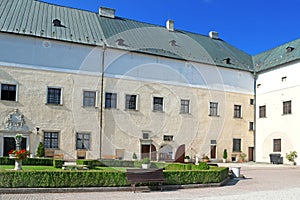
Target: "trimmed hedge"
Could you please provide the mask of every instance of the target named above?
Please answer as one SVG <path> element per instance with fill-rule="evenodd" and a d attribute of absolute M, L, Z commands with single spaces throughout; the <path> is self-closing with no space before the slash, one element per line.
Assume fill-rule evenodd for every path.
<path fill-rule="evenodd" d="M 62 171 L 4 171 L 0 172 L 0 188 L 42 188 L 49 187 L 53 188 L 62 187 L 108 187 L 127 186 L 131 185 L 126 181 L 126 172 L 116 171 L 69 171 L 60 170 Z M 166 184 L 197 184 L 214 183 L 218 183 L 222 181 L 228 177 L 228 168 L 221 167 L 217 167 L 212 170 L 200 170 L 196 171 L 192 170 L 186 171 L 180 171 L 164 170 L 164 176 L 167 180 Z"/>
<path fill-rule="evenodd" d="M 53 160 L 53 166 L 56 168 L 62 168 L 64 164 L 64 161 L 60 159 L 57 159 Z"/>
<path fill-rule="evenodd" d="M 196 184 L 219 183 L 225 180 L 228 176 L 228 168 L 221 167 L 217 167 L 212 170 L 198 170 L 178 171 L 174 171 L 170 170 L 168 171 L 164 171 L 164 176 L 167 180 L 167 184 L 172 185 Z"/>
<path fill-rule="evenodd" d="M 198 165 L 190 164 L 173 163 L 167 164 L 164 168 L 167 170 L 176 170 L 180 171 L 191 170 L 207 170 L 209 169 L 209 165 L 205 162 L 200 162 Z"/>
<path fill-rule="evenodd" d="M 27 158 L 27 159 L 22 161 L 22 164 L 25 165 L 31 165 L 48 166 L 53 166 L 53 159 L 51 158 Z M 14 165 L 15 161 L 14 159 L 10 159 L 9 157 L 1 157 L 0 160 L 0 165 Z"/>

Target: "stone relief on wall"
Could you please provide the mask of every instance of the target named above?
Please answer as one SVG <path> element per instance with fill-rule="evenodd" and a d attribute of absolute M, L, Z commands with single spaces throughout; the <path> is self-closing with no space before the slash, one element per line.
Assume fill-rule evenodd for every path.
<path fill-rule="evenodd" d="M 15 131 L 20 130 L 27 131 L 28 129 L 28 128 L 25 124 L 25 119 L 24 115 L 20 113 L 18 109 L 16 109 L 6 117 L 4 125 L 5 130 L 10 130 Z"/>

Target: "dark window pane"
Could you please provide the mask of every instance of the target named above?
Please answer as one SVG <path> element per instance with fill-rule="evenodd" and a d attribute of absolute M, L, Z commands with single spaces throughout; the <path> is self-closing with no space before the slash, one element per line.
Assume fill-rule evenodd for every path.
<path fill-rule="evenodd" d="M 126 95 L 126 101 L 125 108 L 127 109 L 131 109 L 136 110 L 136 97 L 138 96 L 134 95 Z"/>
<path fill-rule="evenodd" d="M 153 110 L 156 111 L 163 111 L 163 98 L 161 97 L 154 97 L 153 100 Z"/>
<path fill-rule="evenodd" d="M 1 100 L 16 101 L 16 85 L 2 84 L 1 87 Z"/>
<path fill-rule="evenodd" d="M 48 88 L 47 103 L 50 104 L 61 104 L 61 89 L 59 88 Z"/>
<path fill-rule="evenodd" d="M 106 93 L 105 96 L 105 108 L 116 108 L 117 102 L 117 94 L 115 93 Z"/>

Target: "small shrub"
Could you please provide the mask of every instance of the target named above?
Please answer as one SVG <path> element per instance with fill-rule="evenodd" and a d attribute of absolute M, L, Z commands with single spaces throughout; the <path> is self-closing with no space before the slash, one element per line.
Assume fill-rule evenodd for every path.
<path fill-rule="evenodd" d="M 36 156 L 39 157 L 43 157 L 45 154 L 45 148 L 42 142 L 40 142 L 38 146 Z"/>
<path fill-rule="evenodd" d="M 145 158 L 140 162 L 143 164 L 150 164 L 150 160 L 147 156 L 147 158 Z"/>
<path fill-rule="evenodd" d="M 64 164 L 64 161 L 60 159 L 57 159 L 53 160 L 53 166 L 56 168 L 62 168 Z"/>

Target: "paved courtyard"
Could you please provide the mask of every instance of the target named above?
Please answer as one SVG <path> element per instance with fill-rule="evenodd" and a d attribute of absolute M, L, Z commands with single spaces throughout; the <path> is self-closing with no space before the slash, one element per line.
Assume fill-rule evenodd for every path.
<path fill-rule="evenodd" d="M 141 199 L 145 200 L 164 199 L 162 200 L 172 199 L 185 200 L 206 199 L 211 200 L 215 199 L 222 200 L 249 200 L 253 199 L 257 200 L 264 199 L 274 199 L 278 200 L 283 199 L 296 200 L 300 199 L 300 167 L 296 167 L 284 165 L 247 164 L 239 164 L 241 167 L 241 172 L 245 177 L 245 179 L 237 180 L 232 180 L 226 185 L 222 187 L 211 187 L 191 189 L 183 189 L 171 191 L 167 191 L 159 192 L 161 191 L 142 192 L 134 193 L 126 191 L 124 192 L 101 192 L 79 193 L 46 193 L 24 194 L 4 194 L 0 195 L 0 200 L 14 200 L 18 199 L 27 200 L 44 200 L 42 199 L 65 200 L 69 199 L 76 200 L 83 200 L 87 199 L 91 200 L 98 199 L 112 200 L 116 199 L 129 200 L 137 200 Z M 234 164 L 224 164 L 228 166 L 234 166 Z"/>

